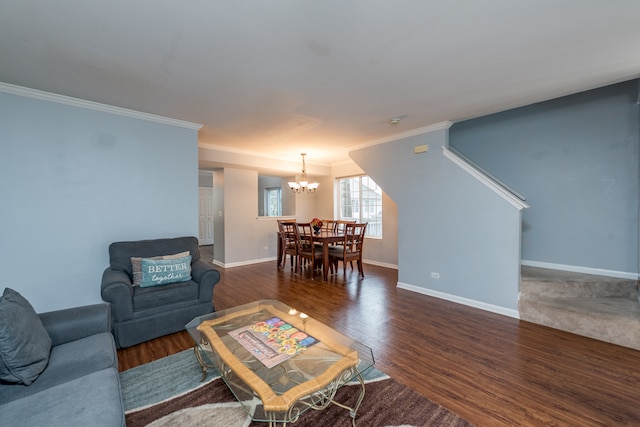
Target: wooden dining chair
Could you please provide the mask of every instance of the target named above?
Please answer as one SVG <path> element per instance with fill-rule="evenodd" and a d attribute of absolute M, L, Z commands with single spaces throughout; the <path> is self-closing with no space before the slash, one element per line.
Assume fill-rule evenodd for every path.
<path fill-rule="evenodd" d="M 337 220 L 334 229 L 334 231 L 343 233 L 347 224 L 354 224 L 358 221 L 354 220 Z"/>
<path fill-rule="evenodd" d="M 335 226 L 334 227 L 334 231 L 338 233 L 345 233 L 347 224 L 354 224 L 358 221 L 354 220 L 336 220 Z M 338 249 L 342 249 L 342 245 L 339 241 L 338 243 L 334 243 L 331 245 L 335 247 Z M 351 265 L 353 267 L 352 262 Z"/>
<path fill-rule="evenodd" d="M 294 260 L 296 271 L 298 267 L 298 250 L 296 232 L 296 221 L 292 220 L 278 220 L 279 234 L 281 249 L 281 256 L 282 264 L 277 266 L 279 267 L 285 268 L 287 255 L 290 255 L 291 267 L 292 271 L 294 268 Z"/>
<path fill-rule="evenodd" d="M 301 273 L 302 261 L 310 261 L 314 273 L 317 266 L 322 264 L 322 260 L 323 256 L 322 249 L 315 244 L 313 236 L 313 230 L 310 223 L 297 223 L 295 229 L 297 245 L 297 253 L 298 257 L 297 270 L 296 268 L 297 273 Z"/>
<path fill-rule="evenodd" d="M 330 264 L 337 270 L 339 260 L 343 262 L 343 275 L 346 276 L 346 264 L 355 261 L 357 262 L 358 271 L 360 276 L 364 277 L 362 258 L 366 228 L 368 223 L 347 223 L 345 226 L 345 233 L 344 240 L 339 246 L 329 248 Z"/>
<path fill-rule="evenodd" d="M 324 231 L 331 231 L 331 232 L 335 231 L 335 226 L 336 228 L 337 221 L 332 219 L 322 219 L 322 224 L 323 222 L 322 229 Z"/>

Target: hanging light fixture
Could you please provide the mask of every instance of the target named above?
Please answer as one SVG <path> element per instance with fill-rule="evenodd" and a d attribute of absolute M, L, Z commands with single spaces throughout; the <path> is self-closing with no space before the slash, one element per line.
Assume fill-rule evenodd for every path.
<path fill-rule="evenodd" d="M 290 189 L 295 193 L 299 193 L 303 192 L 312 193 L 316 191 L 319 185 L 317 182 L 309 183 L 307 179 L 306 173 L 306 169 L 305 160 L 306 153 L 301 153 L 302 159 L 302 173 L 300 181 L 296 181 L 288 182 Z"/>

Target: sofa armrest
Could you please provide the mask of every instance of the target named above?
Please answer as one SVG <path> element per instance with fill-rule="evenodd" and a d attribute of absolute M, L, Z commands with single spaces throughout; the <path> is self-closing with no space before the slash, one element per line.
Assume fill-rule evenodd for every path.
<path fill-rule="evenodd" d="M 213 303 L 213 291 L 214 285 L 220 281 L 220 272 L 204 261 L 198 260 L 193 262 L 191 266 L 192 270 L 191 274 L 193 279 L 199 286 L 199 302 L 204 303 L 209 302 Z"/>
<path fill-rule="evenodd" d="M 109 304 L 97 304 L 66 309 L 43 313 L 39 314 L 40 318 L 52 341 L 53 346 L 73 341 L 100 333 L 111 332 L 111 312 Z"/>
<path fill-rule="evenodd" d="M 113 320 L 119 322 L 133 318 L 133 286 L 130 276 L 126 272 L 107 268 L 103 274 L 101 286 L 101 296 L 104 301 L 111 304 Z"/>

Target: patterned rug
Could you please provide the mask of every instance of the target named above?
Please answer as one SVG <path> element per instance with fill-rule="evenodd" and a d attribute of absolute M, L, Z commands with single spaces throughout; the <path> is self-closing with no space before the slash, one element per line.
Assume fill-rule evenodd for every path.
<path fill-rule="evenodd" d="M 120 373 L 120 377 L 126 414 L 126 423 L 128 427 L 150 426 L 154 427 L 175 426 L 266 427 L 266 423 L 253 422 L 214 370 L 210 370 L 205 381 L 200 383 L 201 371 L 192 351 L 188 350 Z M 471 426 L 467 422 L 444 408 L 395 381 L 378 370 L 371 368 L 365 374 L 366 394 L 357 414 L 356 422 L 357 426 Z M 322 411 L 307 410 L 292 426 L 352 426 L 352 420 L 348 411 L 335 405 L 331 405 Z M 349 405 L 356 401 L 360 392 L 360 384 L 356 382 L 340 388 L 334 400 Z"/>

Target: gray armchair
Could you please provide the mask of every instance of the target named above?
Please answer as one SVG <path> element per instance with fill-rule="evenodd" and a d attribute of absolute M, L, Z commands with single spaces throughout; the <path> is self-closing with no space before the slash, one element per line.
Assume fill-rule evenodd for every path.
<path fill-rule="evenodd" d="M 184 330 L 185 325 L 195 317 L 214 311 L 213 300 L 213 287 L 220 279 L 220 273 L 213 267 L 201 260 L 197 239 L 193 237 L 172 238 L 112 243 L 109 247 L 110 265 L 103 273 L 101 288 L 102 299 L 111 304 L 113 317 L 113 332 L 118 348 L 127 347 L 165 335 Z M 189 251 L 191 258 L 191 280 L 148 287 L 134 286 L 132 262 L 131 257 L 138 257 L 147 259 L 185 252 Z"/>

